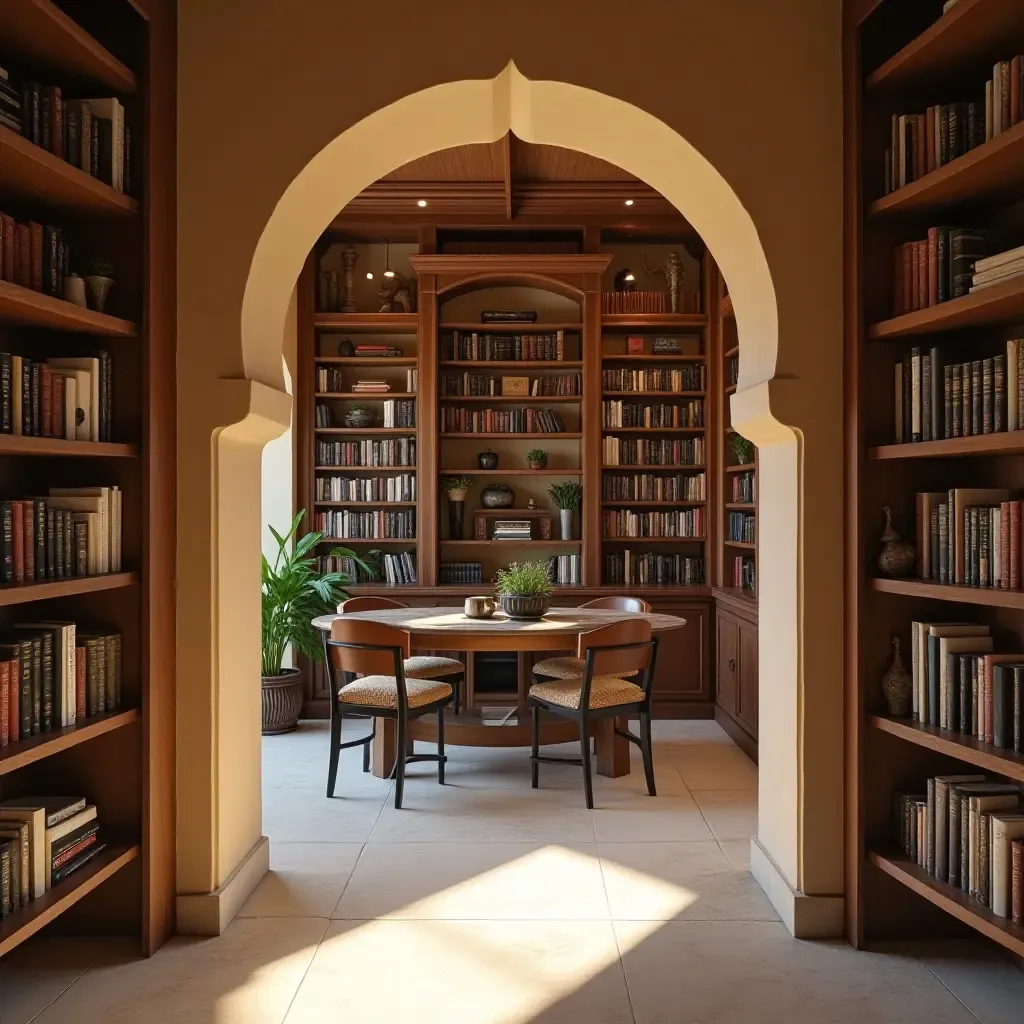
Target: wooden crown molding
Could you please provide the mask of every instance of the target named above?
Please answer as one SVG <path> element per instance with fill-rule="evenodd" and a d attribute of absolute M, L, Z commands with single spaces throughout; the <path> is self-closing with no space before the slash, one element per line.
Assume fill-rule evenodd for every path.
<path fill-rule="evenodd" d="M 611 254 L 435 254 L 413 255 L 408 258 L 418 275 L 472 274 L 481 276 L 504 275 L 558 276 L 562 275 L 603 274 L 611 260 Z"/>

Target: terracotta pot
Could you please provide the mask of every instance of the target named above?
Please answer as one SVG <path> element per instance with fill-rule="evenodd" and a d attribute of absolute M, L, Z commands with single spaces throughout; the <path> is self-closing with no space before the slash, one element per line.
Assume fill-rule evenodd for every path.
<path fill-rule="evenodd" d="M 500 595 L 500 602 L 502 609 L 510 619 L 531 620 L 540 619 L 550 609 L 551 597 L 548 593 L 540 595 Z"/>
<path fill-rule="evenodd" d="M 302 707 L 305 678 L 304 669 L 286 669 L 280 676 L 262 677 L 262 735 L 272 735 L 292 731 L 297 727 L 299 715 Z"/>
<path fill-rule="evenodd" d="M 546 468 L 548 464 L 547 458 L 542 459 L 534 459 L 528 460 L 528 465 L 531 470 L 540 470 Z"/>

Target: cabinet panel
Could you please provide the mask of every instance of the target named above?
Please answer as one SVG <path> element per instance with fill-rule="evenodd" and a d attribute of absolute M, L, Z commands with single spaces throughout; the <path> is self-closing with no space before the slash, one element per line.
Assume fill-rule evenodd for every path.
<path fill-rule="evenodd" d="M 732 714 L 736 714 L 738 710 L 738 690 L 739 628 L 737 620 L 719 611 L 717 621 L 716 671 L 717 689 L 717 703 Z"/>
<path fill-rule="evenodd" d="M 708 658 L 710 635 L 710 605 L 703 603 L 663 603 L 655 600 L 652 604 L 653 610 L 685 618 L 687 626 L 660 634 L 656 668 L 653 683 L 653 699 L 655 704 L 706 701 L 711 700 L 711 685 Z"/>
<path fill-rule="evenodd" d="M 741 622 L 738 629 L 739 649 L 739 696 L 738 717 L 756 740 L 757 737 L 758 711 L 758 656 L 756 628 L 747 623 Z"/>

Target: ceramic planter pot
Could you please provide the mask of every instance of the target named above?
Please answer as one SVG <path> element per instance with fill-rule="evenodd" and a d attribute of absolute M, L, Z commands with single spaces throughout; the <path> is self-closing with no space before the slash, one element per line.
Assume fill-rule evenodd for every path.
<path fill-rule="evenodd" d="M 481 494 L 481 502 L 484 507 L 495 509 L 500 508 L 512 508 L 515 501 L 515 493 L 513 489 L 504 484 L 495 484 L 484 489 Z"/>
<path fill-rule="evenodd" d="M 529 469 L 536 470 L 545 469 L 548 464 L 548 460 L 546 457 L 543 459 L 534 459 L 528 460 Z"/>
<path fill-rule="evenodd" d="M 297 726 L 302 706 L 305 678 L 304 670 L 297 668 L 285 670 L 280 676 L 262 677 L 262 735 L 272 735 L 293 731 Z"/>
<path fill-rule="evenodd" d="M 573 540 L 574 524 L 575 512 L 571 509 L 559 509 L 559 515 L 561 538 L 563 540 Z"/>
<path fill-rule="evenodd" d="M 97 275 L 89 275 L 85 279 L 91 301 L 91 308 L 99 312 L 104 312 L 110 290 L 114 284 L 114 278 Z"/>
<path fill-rule="evenodd" d="M 540 619 L 550 609 L 551 599 L 550 594 L 540 595 L 500 595 L 500 602 L 502 609 L 509 618 L 520 620 L 533 620 Z"/>
<path fill-rule="evenodd" d="M 489 450 L 485 450 L 477 455 L 479 468 L 483 470 L 494 470 L 498 468 L 499 460 L 499 456 L 495 453 Z"/>
<path fill-rule="evenodd" d="M 364 429 L 372 427 L 375 422 L 375 416 L 372 410 L 364 408 L 356 408 L 348 411 L 345 416 L 345 423 L 347 427 L 353 428 Z"/>

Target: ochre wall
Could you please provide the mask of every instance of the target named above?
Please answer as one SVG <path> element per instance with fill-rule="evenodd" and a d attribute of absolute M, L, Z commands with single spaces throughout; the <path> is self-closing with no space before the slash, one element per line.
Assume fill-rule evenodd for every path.
<path fill-rule="evenodd" d="M 697 148 L 726 179 L 755 223 L 775 286 L 779 315 L 778 394 L 771 411 L 800 432 L 805 478 L 814 482 L 792 586 L 801 604 L 803 644 L 796 667 L 804 682 L 799 705 L 775 713 L 762 624 L 761 715 L 776 728 L 771 743 L 791 743 L 791 766 L 774 798 L 788 802 L 768 845 L 790 884 L 817 895 L 841 892 L 841 465 L 841 109 L 839 0 L 676 0 L 672 3 L 546 2 L 527 0 L 504 6 L 444 0 L 426 6 L 395 0 L 385 8 L 314 0 L 181 0 L 179 23 L 179 559 L 179 892 L 207 892 L 221 885 L 259 835 L 252 776 L 258 760 L 258 651 L 231 648 L 231 626 L 257 611 L 259 524 L 247 514 L 220 548 L 209 524 L 219 495 L 251 491 L 250 509 L 259 510 L 259 483 L 233 462 L 238 479 L 217 479 L 214 444 L 256 448 L 288 422 L 277 362 L 250 372 L 266 389 L 245 385 L 239 326 L 243 292 L 257 241 L 283 191 L 317 152 L 356 121 L 407 94 L 457 79 L 493 79 L 512 59 L 527 79 L 567 81 L 627 101 L 658 117 Z M 218 620 L 214 583 L 229 573 L 238 595 Z M 749 354 L 743 373 L 749 385 L 764 382 L 774 369 Z M 214 434 L 252 409 L 262 413 L 242 436 Z M 797 494 L 775 495 L 776 513 L 797 510 Z M 762 778 L 762 819 L 772 783 Z M 251 532 L 251 560 L 241 553 Z"/>

